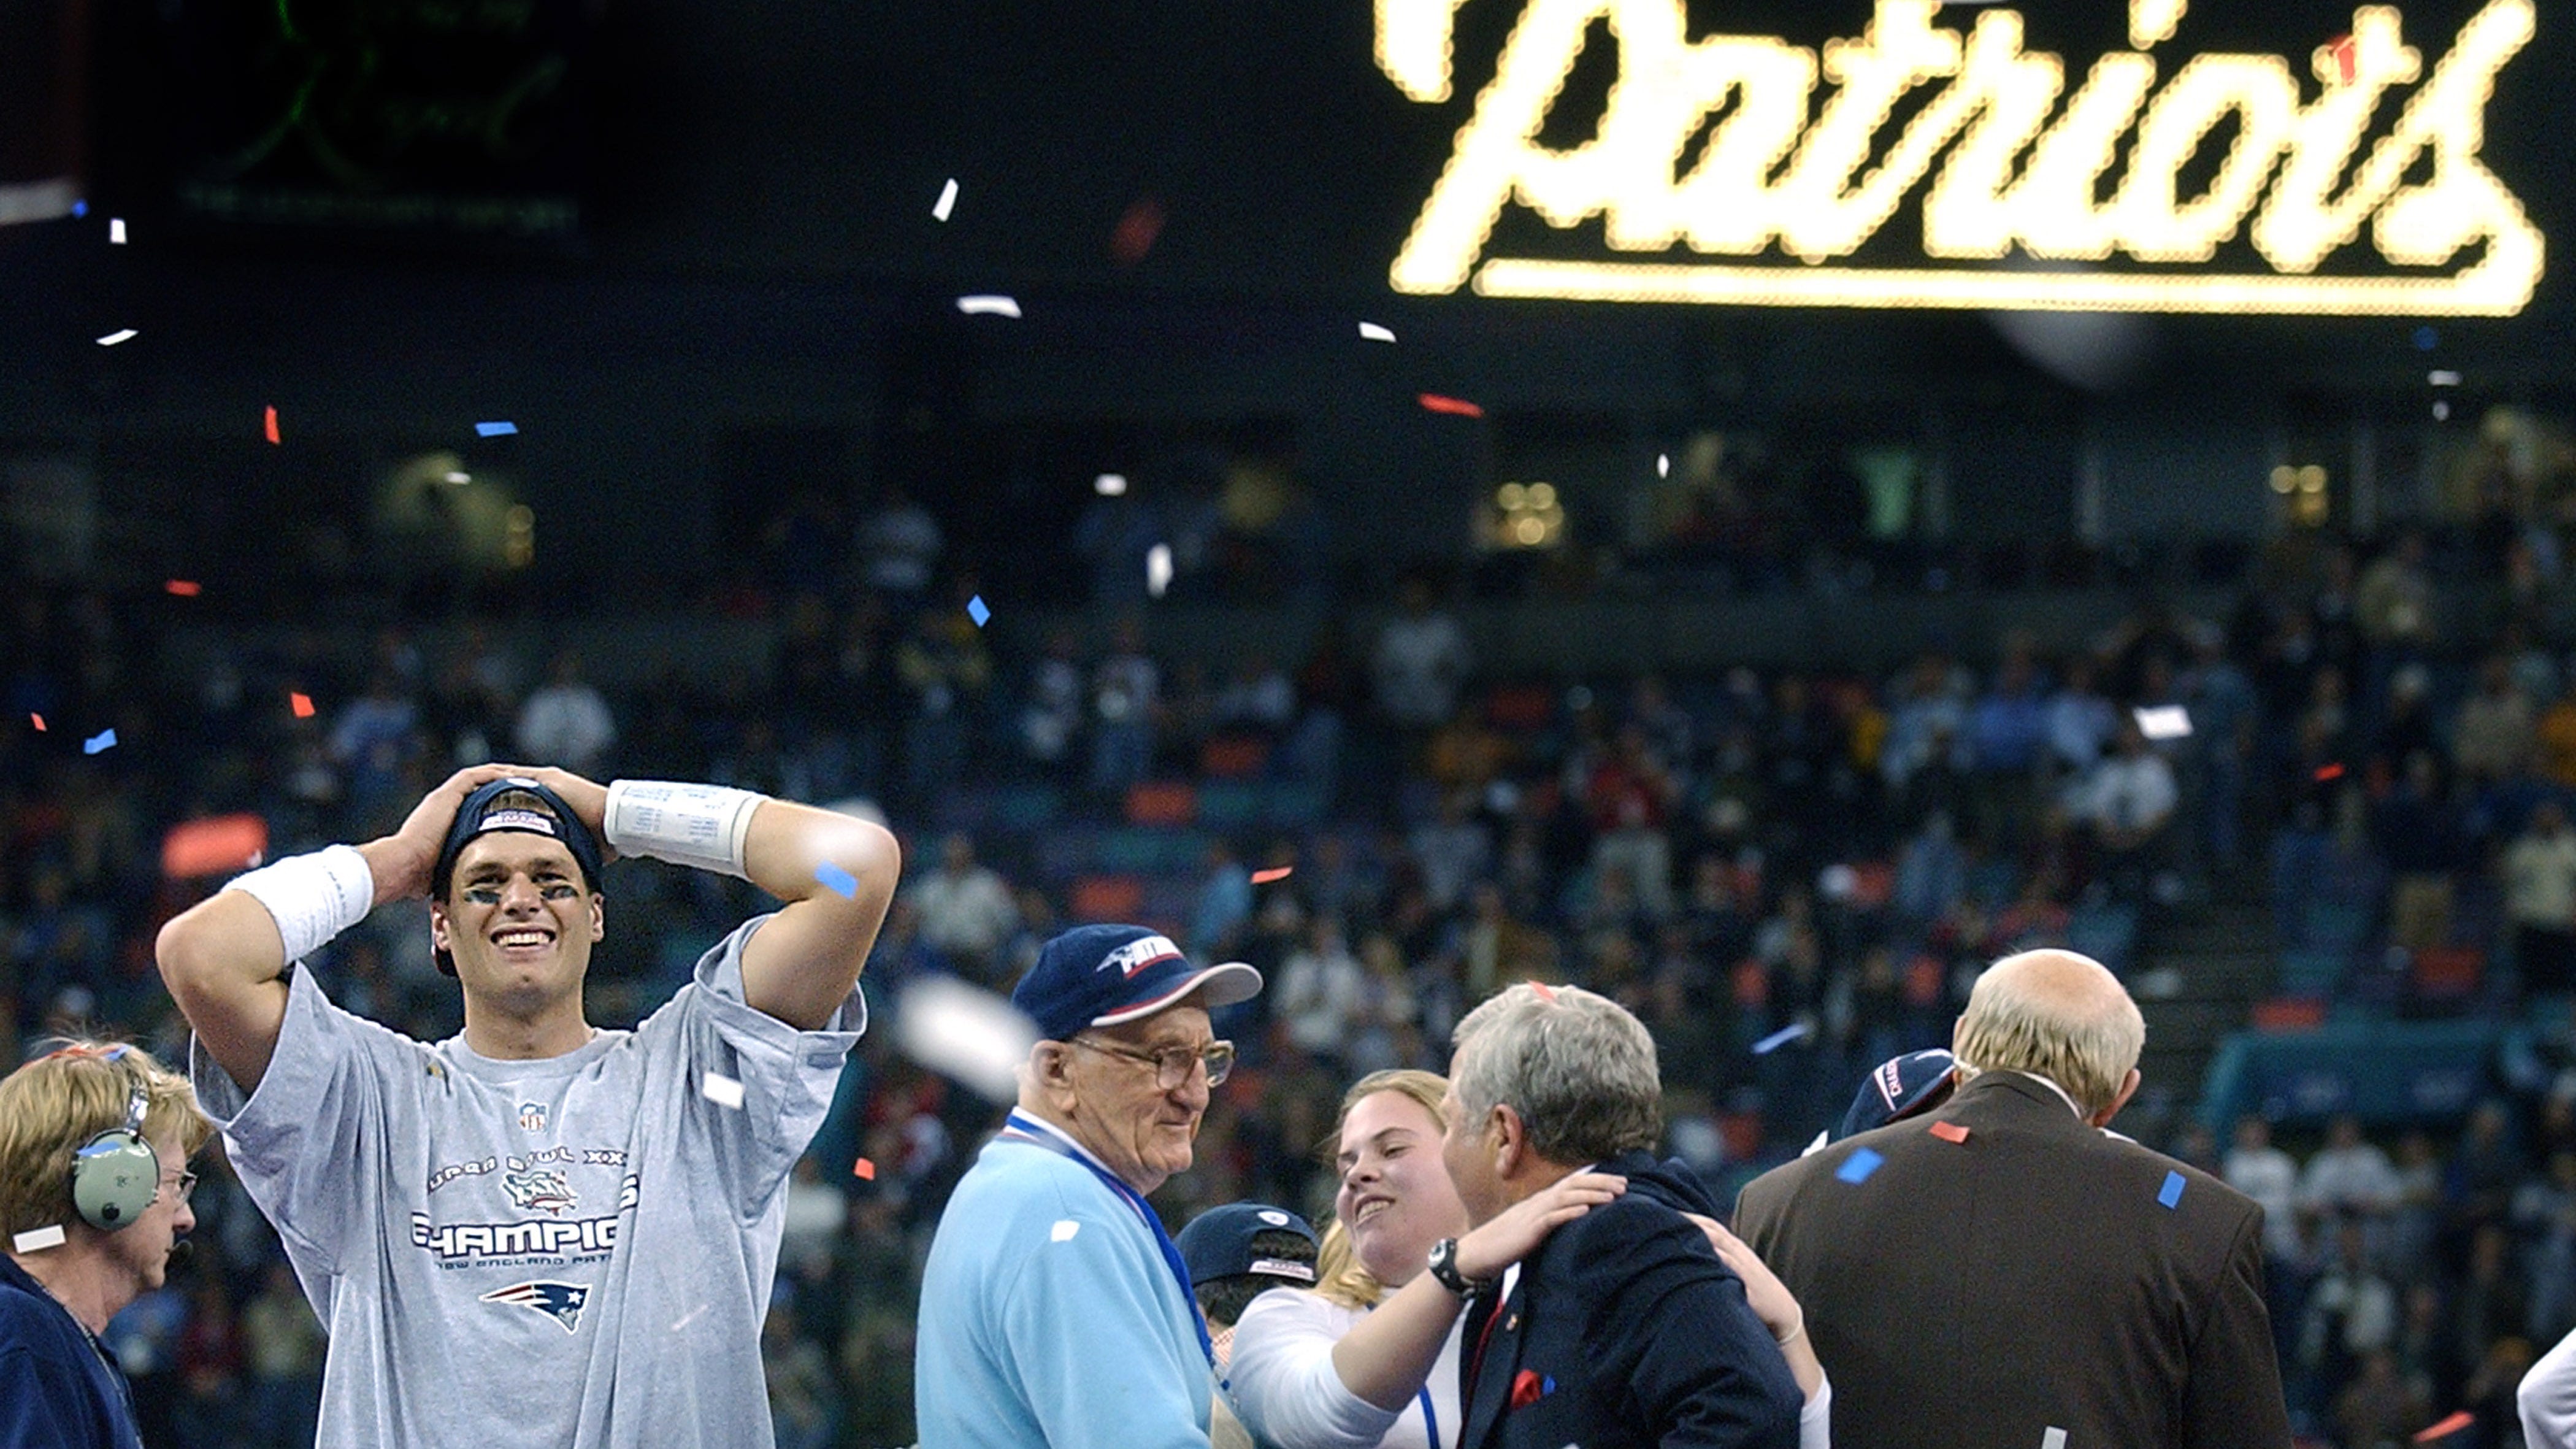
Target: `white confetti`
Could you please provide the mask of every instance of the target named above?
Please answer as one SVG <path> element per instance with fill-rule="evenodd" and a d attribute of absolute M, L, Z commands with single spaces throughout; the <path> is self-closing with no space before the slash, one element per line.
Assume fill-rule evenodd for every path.
<path fill-rule="evenodd" d="M 724 1075 L 710 1071 L 705 1074 L 702 1081 L 701 1093 L 706 1099 L 730 1110 L 741 1110 L 745 1097 L 745 1089 L 741 1082 Z"/>
<path fill-rule="evenodd" d="M 136 329 L 127 328 L 96 338 L 97 344 L 101 346 L 116 346 L 139 335 Z"/>
<path fill-rule="evenodd" d="M 677 1332 L 684 1329 L 707 1311 L 711 1304 L 702 1303 L 685 1314 L 670 1326 L 670 1331 Z"/>
<path fill-rule="evenodd" d="M 13 1241 L 14 1251 L 23 1254 L 61 1246 L 67 1241 L 64 1229 L 59 1225 L 49 1225 L 14 1235 Z"/>
<path fill-rule="evenodd" d="M 1658 453 L 1656 460 L 1656 469 L 1658 478 L 1668 478 L 1670 470 L 1670 460 L 1668 454 Z"/>
<path fill-rule="evenodd" d="M 2142 736 L 2150 740 L 2161 740 L 2187 738 L 2192 734 L 2192 727 L 2185 707 L 2181 705 L 2139 707 L 2132 712 Z"/>
<path fill-rule="evenodd" d="M 898 999 L 895 1022 L 898 1047 L 918 1063 L 960 1081 L 991 1101 L 1015 1101 L 1019 1095 L 1018 1072 L 1041 1035 L 1035 1024 L 1002 997 L 949 977 L 929 976 L 906 986 Z"/>
<path fill-rule="evenodd" d="M 122 245 L 126 243 L 127 237 L 125 224 L 122 218 L 111 218 L 109 230 L 109 240 L 112 245 Z"/>
<path fill-rule="evenodd" d="M 1051 1229 L 1051 1242 L 1068 1242 L 1075 1237 L 1081 1225 L 1078 1221 L 1069 1219 L 1055 1221 Z"/>
<path fill-rule="evenodd" d="M 1116 473 L 1102 473 L 1095 478 L 1095 491 L 1099 496 L 1110 497 L 1121 496 L 1127 492 L 1129 482 L 1124 475 Z"/>
<path fill-rule="evenodd" d="M 1158 543 L 1149 548 L 1146 564 L 1147 584 L 1150 597 L 1159 598 L 1165 594 L 1173 574 L 1172 552 L 1168 544 Z"/>
<path fill-rule="evenodd" d="M 2428 384 L 2435 387 L 2459 386 L 2461 382 L 2461 375 L 2457 370 L 2437 369 L 2428 373 Z"/>
<path fill-rule="evenodd" d="M 2064 1449 L 2067 1442 L 2067 1431 L 2059 1427 L 2051 1426 L 2046 1429 L 2042 1443 L 2042 1449 Z"/>
<path fill-rule="evenodd" d="M 959 183 L 953 178 L 948 178 L 945 183 L 941 193 L 932 213 L 936 220 L 943 222 L 948 221 L 959 193 Z"/>
<path fill-rule="evenodd" d="M 1393 331 L 1379 324 L 1363 321 L 1358 323 L 1358 331 L 1361 338 L 1365 340 L 1393 343 L 1397 340 Z"/>
<path fill-rule="evenodd" d="M 969 315 L 998 315 L 1016 319 L 1023 316 L 1016 300 L 1006 295 L 992 294 L 975 294 L 959 297 L 956 304 L 961 313 Z"/>

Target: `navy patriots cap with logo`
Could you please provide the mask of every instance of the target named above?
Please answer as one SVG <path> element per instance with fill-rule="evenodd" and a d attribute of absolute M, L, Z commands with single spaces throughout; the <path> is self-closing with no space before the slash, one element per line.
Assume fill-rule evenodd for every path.
<path fill-rule="evenodd" d="M 1150 1016 L 1198 993 L 1201 1005 L 1212 1009 L 1246 1000 L 1259 993 L 1264 983 L 1257 969 L 1241 962 L 1195 967 L 1170 938 L 1143 926 L 1102 924 L 1077 927 L 1049 940 L 1011 995 L 1012 1004 L 1034 1022 L 1045 1040 L 1066 1040 L 1087 1027 L 1112 1026 Z"/>
<path fill-rule="evenodd" d="M 1930 1109 L 1947 1100 L 1955 1080 L 1956 1059 L 1950 1050 L 1935 1048 L 1900 1055 L 1877 1066 L 1861 1087 L 1834 1136 L 1838 1140 L 1880 1127 Z"/>
<path fill-rule="evenodd" d="M 1312 1286 L 1316 1280 L 1314 1261 L 1320 1249 L 1312 1228 L 1299 1214 L 1253 1201 L 1220 1205 L 1201 1212 L 1174 1239 L 1195 1285 L 1227 1277 L 1251 1274 Z M 1266 1232 L 1286 1232 L 1303 1240 L 1304 1247 L 1284 1257 L 1256 1255 L 1253 1244 L 1254 1237 Z"/>

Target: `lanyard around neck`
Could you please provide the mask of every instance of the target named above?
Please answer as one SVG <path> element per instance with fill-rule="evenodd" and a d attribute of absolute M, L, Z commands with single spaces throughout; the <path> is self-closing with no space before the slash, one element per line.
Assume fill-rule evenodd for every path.
<path fill-rule="evenodd" d="M 1035 1145 L 1076 1162 L 1094 1175 L 1136 1214 L 1151 1233 L 1180 1290 L 1204 1356 L 1213 1369 L 1214 1359 L 1212 1339 L 1197 1305 L 1187 1266 L 1156 1212 L 1132 1186 L 1091 1159 L 1045 1125 L 1014 1110 L 1007 1116 L 1003 1139 Z"/>

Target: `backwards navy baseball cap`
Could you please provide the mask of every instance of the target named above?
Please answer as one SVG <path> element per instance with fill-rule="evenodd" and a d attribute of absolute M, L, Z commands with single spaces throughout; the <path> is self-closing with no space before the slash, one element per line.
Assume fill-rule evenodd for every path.
<path fill-rule="evenodd" d="M 1936 1107 L 1948 1098 L 1955 1083 L 1956 1058 L 1949 1050 L 1936 1048 L 1900 1055 L 1877 1066 L 1860 1089 L 1834 1135 L 1835 1141 L 1881 1127 Z"/>
<path fill-rule="evenodd" d="M 434 864 L 430 887 L 433 900 L 445 899 L 458 857 L 469 842 L 489 832 L 510 831 L 542 835 L 563 842 L 581 871 L 585 888 L 597 892 L 602 868 L 601 850 L 594 835 L 561 797 L 533 779 L 513 776 L 491 781 L 470 793 L 460 805 Z M 436 950 L 433 956 L 440 972 L 453 976 L 456 971 L 448 951 Z"/>
<path fill-rule="evenodd" d="M 1315 1260 L 1320 1249 L 1311 1226 L 1295 1212 L 1258 1203 L 1245 1202 L 1221 1205 L 1201 1212 L 1174 1239 L 1195 1286 L 1218 1279 L 1243 1275 L 1267 1276 L 1311 1287 L 1316 1281 Z M 1252 1240 L 1261 1233 L 1288 1232 L 1303 1240 L 1304 1248 L 1290 1257 L 1256 1255 Z"/>
<path fill-rule="evenodd" d="M 1139 1019 L 1179 1004 L 1195 992 L 1210 1009 L 1248 1000 L 1260 992 L 1264 980 L 1255 968 L 1240 962 L 1194 967 L 1171 939 L 1142 926 L 1105 924 L 1077 927 L 1050 939 L 1012 993 L 1011 1003 L 1034 1022 L 1045 1040 L 1065 1041 L 1087 1027 L 1112 1026 Z"/>

